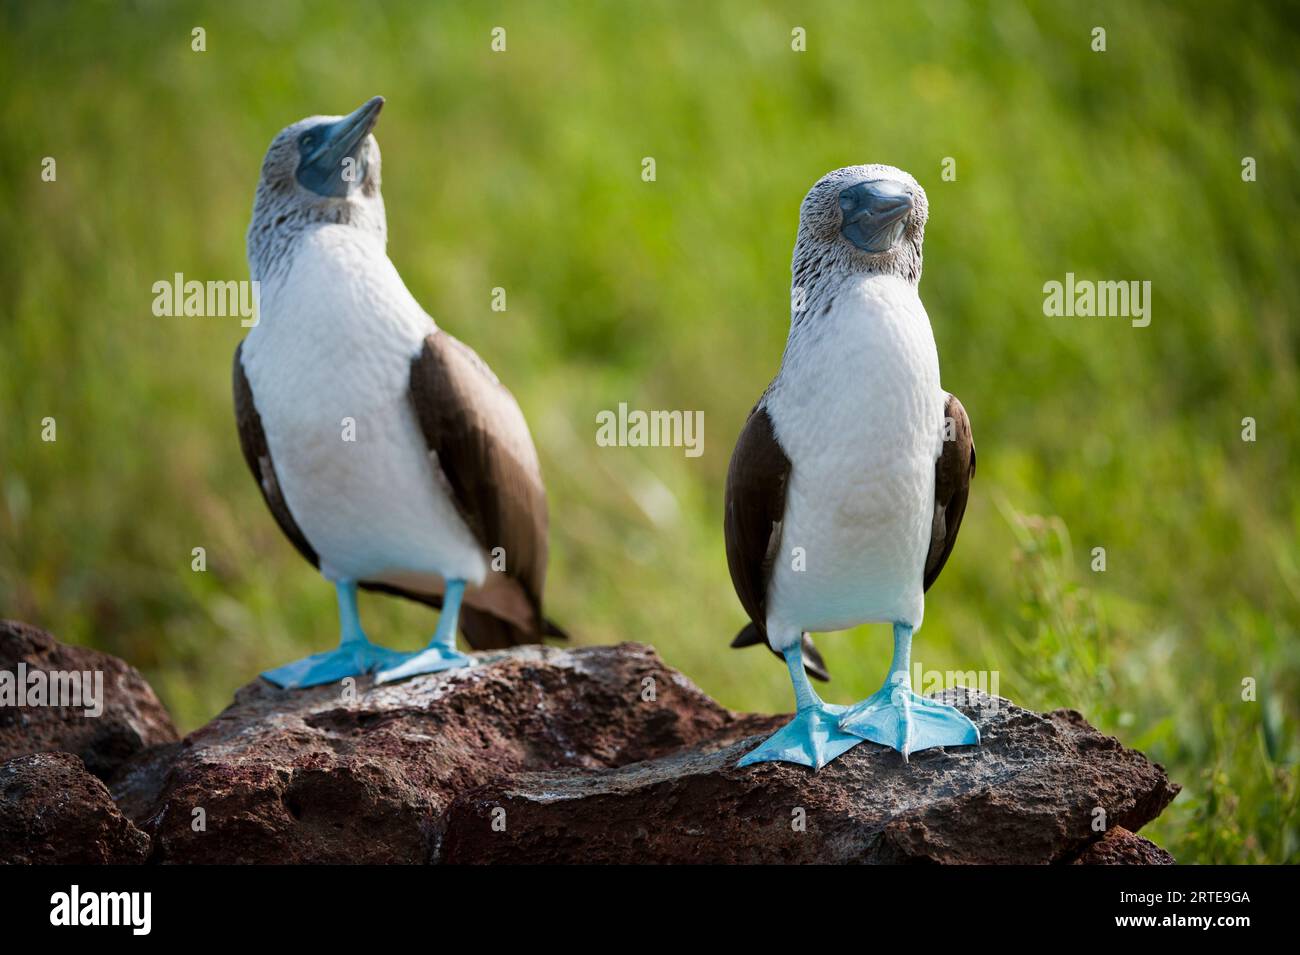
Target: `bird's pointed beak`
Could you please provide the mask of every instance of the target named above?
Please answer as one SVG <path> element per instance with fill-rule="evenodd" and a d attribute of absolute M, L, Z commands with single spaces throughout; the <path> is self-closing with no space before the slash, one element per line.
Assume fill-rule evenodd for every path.
<path fill-rule="evenodd" d="M 877 180 L 858 183 L 843 190 L 839 197 L 843 225 L 840 232 L 859 249 L 872 253 L 886 252 L 902 235 L 905 219 L 913 209 L 913 199 L 903 184 L 890 180 Z"/>
<path fill-rule="evenodd" d="M 348 115 L 323 128 L 320 139 L 308 155 L 304 156 L 299 169 L 299 181 L 319 194 L 330 196 L 346 196 L 348 182 L 359 181 L 357 174 L 350 180 L 343 160 L 350 158 L 357 161 L 362 145 L 376 124 L 385 101 L 382 96 L 375 96 Z"/>
<path fill-rule="evenodd" d="M 332 165 L 339 163 L 347 156 L 354 156 L 361 142 L 370 134 L 376 123 L 385 101 L 382 96 L 375 96 L 351 113 L 334 123 L 325 133 L 321 143 L 313 153 L 309 161 L 315 163 L 319 157 Z"/>

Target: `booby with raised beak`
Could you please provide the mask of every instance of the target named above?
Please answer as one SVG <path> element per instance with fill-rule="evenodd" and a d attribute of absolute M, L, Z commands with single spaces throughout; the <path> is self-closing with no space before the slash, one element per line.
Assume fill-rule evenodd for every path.
<path fill-rule="evenodd" d="M 547 506 L 539 462 L 525 419 L 514 398 L 473 350 L 438 327 L 411 295 L 386 253 L 386 216 L 380 189 L 380 153 L 372 131 L 385 101 L 376 96 L 347 116 L 314 116 L 289 125 L 273 139 L 263 162 L 247 239 L 250 274 L 260 286 L 258 319 L 234 355 L 234 399 L 241 448 L 264 498 L 284 534 L 336 589 L 342 629 L 339 647 L 265 672 L 263 676 L 282 687 L 307 687 L 373 672 L 382 681 L 467 665 L 472 659 L 455 648 L 458 625 L 474 649 L 503 647 L 564 634 L 541 614 L 547 556 Z M 359 622 L 358 587 L 407 597 L 442 609 L 436 630 L 426 649 L 411 655 L 370 643 Z"/>

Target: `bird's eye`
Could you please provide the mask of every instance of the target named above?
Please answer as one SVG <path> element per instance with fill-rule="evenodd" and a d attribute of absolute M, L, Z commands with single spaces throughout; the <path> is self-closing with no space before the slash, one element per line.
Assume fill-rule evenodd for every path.
<path fill-rule="evenodd" d="M 307 134 L 302 137 L 301 144 L 305 147 L 310 147 L 314 141 L 311 134 Z"/>

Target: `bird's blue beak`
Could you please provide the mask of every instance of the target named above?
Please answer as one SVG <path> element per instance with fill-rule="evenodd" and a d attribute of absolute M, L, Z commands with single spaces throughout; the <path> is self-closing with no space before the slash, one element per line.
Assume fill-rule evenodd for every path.
<path fill-rule="evenodd" d="M 305 131 L 299 140 L 300 158 L 297 174 L 299 183 L 316 194 L 327 197 L 341 198 L 347 195 L 352 185 L 362 182 L 365 172 L 364 163 L 359 155 L 361 146 L 375 125 L 385 100 L 377 95 L 347 116 L 332 123 L 324 123 Z"/>
<path fill-rule="evenodd" d="M 882 253 L 892 247 L 902 234 L 907 216 L 913 208 L 913 201 L 903 184 L 889 180 L 877 180 L 858 183 L 840 192 L 839 203 L 842 213 L 842 235 L 860 249 L 870 253 Z"/>

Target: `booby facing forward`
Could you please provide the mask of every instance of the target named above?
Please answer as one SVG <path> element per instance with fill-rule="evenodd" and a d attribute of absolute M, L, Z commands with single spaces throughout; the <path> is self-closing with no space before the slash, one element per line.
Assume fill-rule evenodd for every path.
<path fill-rule="evenodd" d="M 501 647 L 564 634 L 543 617 L 541 603 L 547 556 L 547 508 L 537 453 L 517 402 L 473 350 L 440 329 L 413 298 L 386 253 L 386 217 L 380 190 L 380 155 L 373 129 L 384 101 L 377 96 L 346 117 L 314 116 L 292 124 L 275 136 L 264 159 L 247 240 L 251 275 L 260 285 L 259 319 L 236 352 L 233 371 L 235 408 L 244 456 L 281 531 L 337 590 L 342 630 L 340 646 L 262 674 L 285 688 L 311 686 L 373 671 L 381 681 L 466 665 L 471 659 L 455 649 L 457 624 L 475 649 Z M 397 594 L 443 609 L 435 633 L 426 650 L 404 655 L 370 643 L 362 629 L 356 605 L 357 587 Z"/>
<path fill-rule="evenodd" d="M 942 390 L 934 336 L 918 292 L 928 200 L 913 177 L 891 166 L 867 165 L 838 169 L 819 180 L 803 200 L 792 266 L 792 322 L 780 371 L 751 412 L 734 449 L 727 480 L 725 515 L 726 550 L 733 584 L 751 622 L 732 643 L 739 647 L 763 641 L 785 658 L 796 693 L 795 719 L 739 762 L 787 761 L 819 768 L 865 739 L 891 746 L 904 754 L 936 746 L 979 743 L 978 729 L 961 712 L 913 693 L 909 676 L 911 637 L 923 620 L 924 596 L 950 555 L 965 508 L 976 459 L 968 418 L 959 400 Z M 892 622 L 896 646 L 889 676 L 879 692 L 852 707 L 825 704 L 805 676 L 808 632 L 840 631 L 865 622 Z"/>

